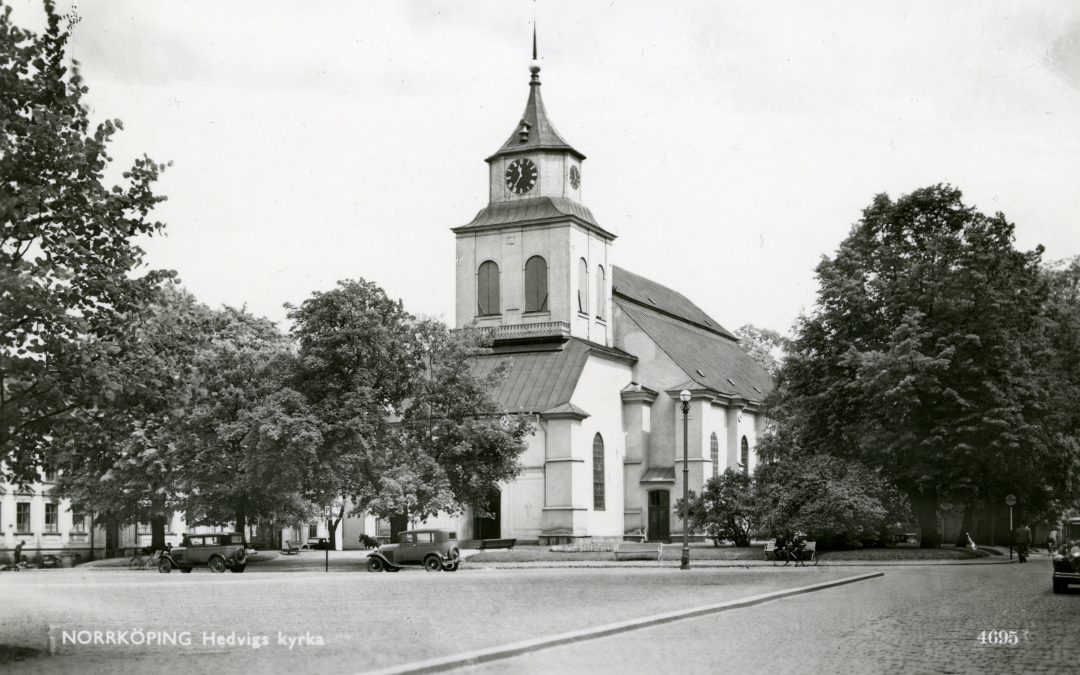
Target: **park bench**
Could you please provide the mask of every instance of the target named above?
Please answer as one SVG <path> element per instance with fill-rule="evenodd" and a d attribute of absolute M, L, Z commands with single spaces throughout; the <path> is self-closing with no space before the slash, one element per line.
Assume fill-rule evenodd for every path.
<path fill-rule="evenodd" d="M 816 554 L 816 541 L 805 541 L 800 556 L 800 560 L 804 562 L 812 562 L 816 565 L 818 561 Z M 776 539 L 766 543 L 764 551 L 764 560 L 775 560 L 776 556 Z"/>
<path fill-rule="evenodd" d="M 297 541 L 286 541 L 285 546 L 281 549 L 281 553 L 288 555 L 293 554 L 297 554 L 300 552 L 301 542 Z"/>
<path fill-rule="evenodd" d="M 485 539 L 479 540 L 479 551 L 500 548 L 511 549 L 511 551 L 516 543 L 516 538 L 512 538 L 508 539 Z"/>
<path fill-rule="evenodd" d="M 663 547 L 663 543 L 649 542 L 628 542 L 624 541 L 618 543 L 614 551 L 614 560 L 620 560 L 620 556 L 625 556 L 621 559 L 626 559 L 632 557 L 636 557 L 640 559 L 657 560 L 661 559 Z"/>

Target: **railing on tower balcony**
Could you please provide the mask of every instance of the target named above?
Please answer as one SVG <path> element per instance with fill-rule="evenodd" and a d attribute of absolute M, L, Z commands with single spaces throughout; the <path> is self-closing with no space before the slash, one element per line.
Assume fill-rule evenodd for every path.
<path fill-rule="evenodd" d="M 568 322 L 556 321 L 532 323 L 485 327 L 480 327 L 479 329 L 492 335 L 493 339 L 498 340 L 525 338 L 554 337 L 570 337 L 570 326 Z"/>

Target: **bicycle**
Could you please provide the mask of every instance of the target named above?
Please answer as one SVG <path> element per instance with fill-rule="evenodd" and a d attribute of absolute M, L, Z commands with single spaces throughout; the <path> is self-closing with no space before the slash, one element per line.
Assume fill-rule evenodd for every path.
<path fill-rule="evenodd" d="M 157 569 L 157 565 L 161 555 L 161 551 L 154 551 L 151 555 L 146 547 L 138 552 L 129 560 L 128 567 L 131 570 L 138 570 L 142 569 L 149 570 L 153 570 Z"/>

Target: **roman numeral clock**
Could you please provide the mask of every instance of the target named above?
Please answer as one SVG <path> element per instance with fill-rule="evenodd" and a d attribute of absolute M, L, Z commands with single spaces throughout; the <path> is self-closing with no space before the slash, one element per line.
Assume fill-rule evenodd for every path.
<path fill-rule="evenodd" d="M 516 194 L 520 195 L 528 193 L 535 186 L 538 175 L 537 165 L 531 160 L 527 158 L 520 158 L 511 162 L 507 168 L 505 174 L 505 180 L 507 188 Z"/>

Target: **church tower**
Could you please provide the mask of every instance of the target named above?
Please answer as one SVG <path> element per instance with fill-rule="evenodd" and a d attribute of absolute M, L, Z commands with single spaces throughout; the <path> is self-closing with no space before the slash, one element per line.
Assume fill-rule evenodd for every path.
<path fill-rule="evenodd" d="M 473 323 L 494 330 L 495 339 L 525 340 L 572 336 L 605 346 L 613 345 L 611 293 L 612 275 L 610 251 L 614 235 L 601 227 L 581 201 L 585 180 L 582 166 L 585 156 L 567 143 L 554 128 L 543 105 L 534 31 L 529 95 L 524 112 L 506 142 L 486 160 L 489 166 L 489 203 L 468 224 L 453 229 L 456 236 L 456 323 L 459 328 Z"/>

